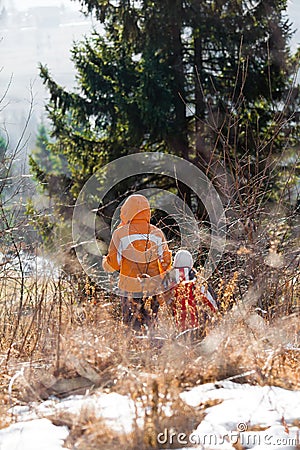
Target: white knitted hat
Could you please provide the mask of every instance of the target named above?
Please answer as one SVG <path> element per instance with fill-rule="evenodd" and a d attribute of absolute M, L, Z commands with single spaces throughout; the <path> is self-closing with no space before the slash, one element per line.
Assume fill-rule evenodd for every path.
<path fill-rule="evenodd" d="M 174 268 L 181 268 L 185 267 L 192 268 L 193 266 L 193 258 L 190 252 L 186 250 L 180 250 L 175 254 L 174 261 Z"/>

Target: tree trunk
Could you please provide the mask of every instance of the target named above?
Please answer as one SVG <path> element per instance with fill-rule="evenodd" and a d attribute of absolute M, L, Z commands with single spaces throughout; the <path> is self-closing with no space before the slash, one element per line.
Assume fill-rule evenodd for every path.
<path fill-rule="evenodd" d="M 171 4 L 170 12 L 172 11 L 170 18 L 170 32 L 173 51 L 172 62 L 174 77 L 174 86 L 173 93 L 176 119 L 175 120 L 175 128 L 176 132 L 171 136 L 168 137 L 168 144 L 172 152 L 186 160 L 189 161 L 189 144 L 186 114 L 185 85 L 185 76 L 183 60 L 183 46 L 181 34 L 183 18 L 182 1 L 180 0 L 172 0 Z M 178 193 L 187 205 L 191 208 L 191 192 L 189 187 L 183 183 L 178 182 Z"/>
<path fill-rule="evenodd" d="M 235 185 L 235 181 L 222 162 L 215 154 L 214 149 L 210 147 L 206 139 L 206 134 L 208 134 L 206 112 L 211 106 L 206 104 L 202 87 L 203 67 L 202 37 L 194 37 L 194 66 L 195 88 L 195 135 L 196 157 L 198 164 L 204 168 L 207 175 L 213 182 L 216 188 L 217 188 L 224 203 L 229 204 L 234 192 Z M 211 114 L 210 109 L 207 114 Z M 218 130 L 214 130 L 216 133 Z"/>

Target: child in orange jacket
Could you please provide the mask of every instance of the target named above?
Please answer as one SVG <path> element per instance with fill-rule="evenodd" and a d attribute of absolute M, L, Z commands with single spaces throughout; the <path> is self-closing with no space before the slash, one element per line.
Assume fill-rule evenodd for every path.
<path fill-rule="evenodd" d="M 143 195 L 135 194 L 128 197 L 122 206 L 120 214 L 121 223 L 114 232 L 110 243 L 107 256 L 103 258 L 102 266 L 105 271 L 110 272 L 118 271 L 120 273 L 119 282 L 123 320 L 127 323 L 138 329 L 144 324 L 149 325 L 151 321 L 151 316 L 145 308 L 145 301 L 147 297 L 152 297 L 152 307 L 153 315 L 156 316 L 159 305 L 155 295 L 161 285 L 163 274 L 171 267 L 171 254 L 163 232 L 157 227 L 150 223 L 151 214 L 149 201 Z"/>

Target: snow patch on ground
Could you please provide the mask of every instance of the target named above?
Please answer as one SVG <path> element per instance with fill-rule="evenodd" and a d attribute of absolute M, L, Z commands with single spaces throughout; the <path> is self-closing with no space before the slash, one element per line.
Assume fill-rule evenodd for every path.
<path fill-rule="evenodd" d="M 137 420 L 138 425 L 142 425 L 141 419 L 136 418 L 136 410 L 134 402 L 126 396 L 117 393 L 85 395 L 87 396 L 79 395 L 71 396 L 62 400 L 54 399 L 48 400 L 40 404 L 34 404 L 30 406 L 16 406 L 11 409 L 11 413 L 18 419 L 27 420 L 31 420 L 43 416 L 54 416 L 60 413 L 65 413 L 76 416 L 80 415 L 84 411 L 89 414 L 94 414 L 96 418 L 102 418 L 111 429 L 120 433 L 130 433 L 133 429 L 133 423 Z"/>
<path fill-rule="evenodd" d="M 189 405 L 195 408 L 200 408 L 211 403 L 204 411 L 206 416 L 190 436 L 172 436 L 171 430 L 165 430 L 160 434 L 158 448 L 172 446 L 176 443 L 204 450 L 221 450 L 234 449 L 233 445 L 239 441 L 243 448 L 255 450 L 290 450 L 295 449 L 299 443 L 300 391 L 290 391 L 278 387 L 264 386 L 253 386 L 246 384 L 239 384 L 229 381 L 221 381 L 216 383 L 208 383 L 191 389 L 180 394 L 181 399 Z M 134 430 L 134 425 L 143 426 L 144 411 L 140 404 L 136 405 L 130 397 L 114 393 L 105 393 L 98 392 L 91 394 L 71 396 L 61 400 L 54 398 L 41 403 L 28 406 L 16 406 L 10 410 L 17 423 L 0 431 L 0 450 L 63 450 L 63 440 L 68 436 L 68 429 L 64 427 L 56 427 L 46 417 L 50 418 L 65 412 L 77 416 L 83 411 L 94 414 L 96 418 L 102 418 L 107 426 L 118 433 L 129 433 Z"/>
<path fill-rule="evenodd" d="M 278 387 L 266 386 L 253 386 L 246 384 L 238 384 L 228 381 L 215 383 L 209 383 L 194 388 L 189 391 L 181 393 L 181 397 L 188 405 L 196 407 L 211 400 L 219 400 L 222 402 L 205 409 L 206 415 L 193 434 L 192 438 L 195 443 L 204 445 L 203 449 L 233 449 L 232 444 L 236 443 L 238 439 L 245 449 L 265 450 L 269 448 L 273 450 L 286 449 L 295 449 L 300 440 L 299 428 L 291 425 L 300 418 L 300 391 L 290 391 Z"/>
<path fill-rule="evenodd" d="M 63 449 L 63 443 L 69 433 L 67 427 L 57 426 L 53 425 L 49 419 L 37 419 L 26 422 L 15 423 L 7 428 L 0 430 L 0 450 L 59 450 Z"/>

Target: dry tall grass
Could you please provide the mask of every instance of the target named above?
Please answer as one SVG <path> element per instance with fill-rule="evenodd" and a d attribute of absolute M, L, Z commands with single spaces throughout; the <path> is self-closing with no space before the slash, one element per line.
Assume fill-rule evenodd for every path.
<path fill-rule="evenodd" d="M 295 264 L 292 269 L 287 267 L 274 277 L 274 267 L 267 266 L 263 284 L 261 279 L 244 294 L 239 294 L 240 272 L 234 272 L 228 280 L 219 282 L 218 299 L 221 311 L 208 322 L 200 340 L 191 333 L 179 334 L 167 305 L 161 305 L 157 324 L 150 336 L 138 336 L 118 320 L 118 299 L 101 292 L 96 293 L 87 283 L 82 294 L 78 290 L 78 285 L 63 279 L 58 280 L 25 278 L 22 290 L 18 277 L 5 277 L 1 279 L 1 312 L 0 317 L 1 349 L 1 427 L 5 426 L 15 418 L 8 412 L 13 405 L 40 402 L 52 395 L 63 397 L 76 393 L 95 392 L 116 392 L 131 396 L 136 405 L 142 405 L 144 426 L 128 436 L 112 432 L 92 411 L 82 411 L 81 416 L 61 414 L 52 418 L 55 424 L 68 424 L 71 431 L 67 444 L 69 448 L 92 449 L 97 448 L 116 448 L 140 449 L 155 448 L 157 434 L 167 428 L 190 434 L 202 418 L 206 405 L 196 411 L 183 403 L 179 397 L 180 390 L 206 382 L 229 378 L 239 381 L 263 385 L 269 384 L 291 389 L 300 389 L 299 353 L 299 276 Z M 278 299 L 275 309 L 271 308 L 264 313 L 259 305 L 263 306 L 267 295 L 272 296 L 276 284 Z"/>

